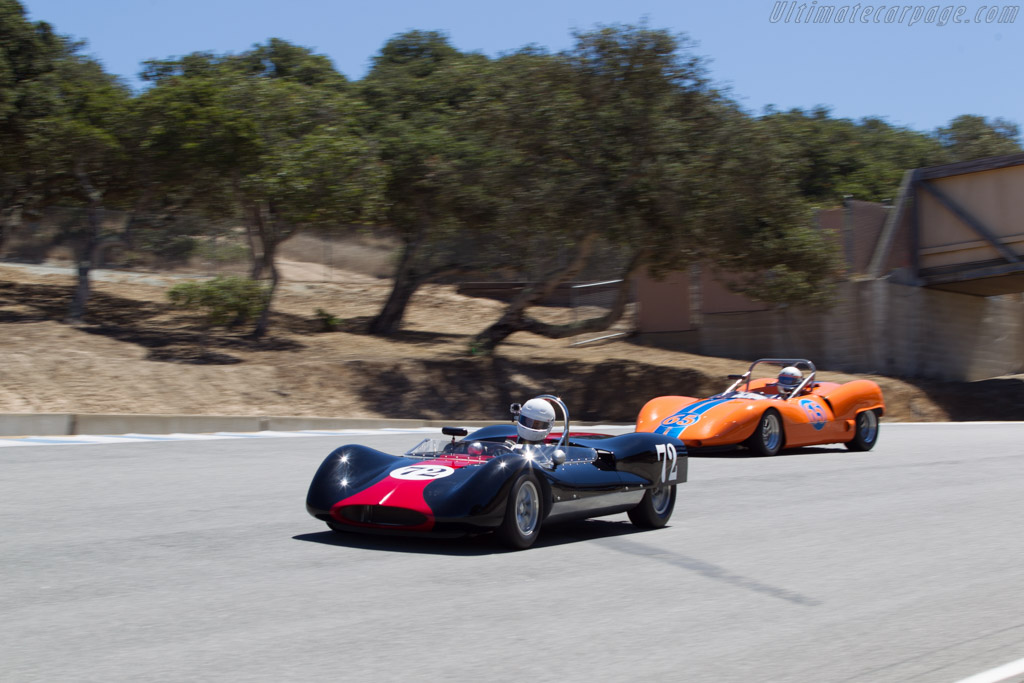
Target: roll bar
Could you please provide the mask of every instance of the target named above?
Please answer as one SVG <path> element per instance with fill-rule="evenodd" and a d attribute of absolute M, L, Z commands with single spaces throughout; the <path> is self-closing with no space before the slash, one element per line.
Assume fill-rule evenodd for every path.
<path fill-rule="evenodd" d="M 744 391 L 749 391 L 749 384 L 754 368 L 759 364 L 773 365 L 781 367 L 792 366 L 809 370 L 808 374 L 789 396 L 797 396 L 807 385 L 813 383 L 816 375 L 816 369 L 813 363 L 807 359 L 762 358 L 753 362 L 748 370 L 741 375 L 729 375 L 728 378 L 736 381 L 723 393 L 730 393 L 736 390 L 742 384 L 746 385 Z"/>
<path fill-rule="evenodd" d="M 562 411 L 564 424 L 562 435 L 557 445 L 559 447 L 564 447 L 568 445 L 568 437 L 570 429 L 569 411 L 566 405 L 559 397 L 551 395 L 539 395 L 533 398 L 543 399 L 556 406 Z M 521 409 L 521 404 L 517 403 L 511 403 L 510 410 L 513 416 L 517 416 Z"/>
<path fill-rule="evenodd" d="M 564 402 L 558 397 L 551 395 L 540 395 L 535 398 L 540 398 L 545 400 L 561 409 L 563 414 L 564 426 L 562 435 L 558 443 L 558 447 L 564 447 L 568 445 L 568 440 L 570 428 L 569 412 Z"/>

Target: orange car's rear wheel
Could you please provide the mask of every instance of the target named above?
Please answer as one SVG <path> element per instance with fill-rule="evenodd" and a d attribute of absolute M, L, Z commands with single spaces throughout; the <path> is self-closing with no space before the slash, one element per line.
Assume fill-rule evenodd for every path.
<path fill-rule="evenodd" d="M 879 429 L 878 414 L 873 410 L 867 410 L 858 414 L 856 419 L 853 439 L 845 444 L 848 450 L 855 451 L 867 451 L 873 448 L 878 439 Z"/>
<path fill-rule="evenodd" d="M 753 434 L 745 444 L 755 453 L 762 456 L 773 456 L 778 454 L 784 444 L 784 433 L 780 416 L 777 411 L 770 409 L 763 413 Z"/>

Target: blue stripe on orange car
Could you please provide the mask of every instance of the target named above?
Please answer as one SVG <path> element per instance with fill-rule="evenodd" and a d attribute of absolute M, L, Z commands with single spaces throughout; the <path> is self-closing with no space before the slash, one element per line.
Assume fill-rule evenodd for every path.
<path fill-rule="evenodd" d="M 663 420 L 655 432 L 673 437 L 678 438 L 686 428 L 696 423 L 704 412 L 729 400 L 730 399 L 706 399 L 689 405 Z"/>

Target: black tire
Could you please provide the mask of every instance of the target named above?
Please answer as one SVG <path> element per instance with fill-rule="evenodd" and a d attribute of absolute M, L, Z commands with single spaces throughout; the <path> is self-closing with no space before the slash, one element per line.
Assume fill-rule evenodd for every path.
<path fill-rule="evenodd" d="M 532 546 L 539 535 L 542 520 L 543 506 L 541 495 L 541 488 L 536 477 L 530 472 L 524 472 L 515 480 L 509 495 L 503 521 L 497 531 L 498 540 L 507 547 L 518 550 L 526 549 Z"/>
<path fill-rule="evenodd" d="M 677 485 L 671 485 L 661 485 L 646 491 L 640 503 L 634 508 L 627 512 L 629 519 L 635 526 L 646 529 L 655 529 L 665 527 L 673 512 L 677 493 Z"/>
<path fill-rule="evenodd" d="M 785 437 L 781 418 L 776 410 L 770 409 L 763 413 L 754 432 L 746 443 L 749 449 L 761 456 L 776 456 L 784 445 Z"/>
<path fill-rule="evenodd" d="M 878 416 L 876 412 L 872 410 L 867 410 L 858 414 L 856 420 L 853 439 L 845 444 L 848 450 L 858 452 L 871 450 L 878 441 L 879 431 L 879 425 Z"/>

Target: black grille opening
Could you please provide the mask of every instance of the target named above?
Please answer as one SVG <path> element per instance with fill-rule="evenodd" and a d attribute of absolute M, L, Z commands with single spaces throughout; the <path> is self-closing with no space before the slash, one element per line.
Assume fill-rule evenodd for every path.
<path fill-rule="evenodd" d="M 351 505 L 343 507 L 336 511 L 343 519 L 358 523 L 385 526 L 398 526 L 409 527 L 422 525 L 427 522 L 427 517 L 419 512 L 403 508 L 387 506 L 363 505 Z"/>

